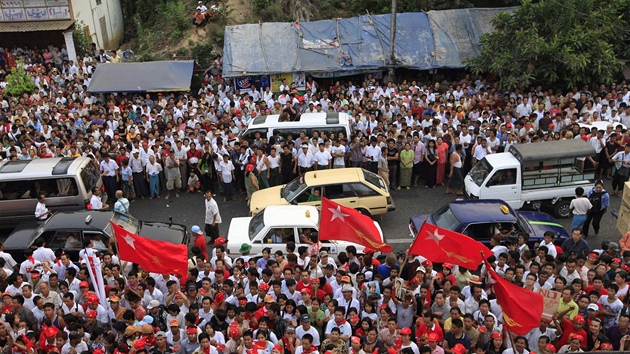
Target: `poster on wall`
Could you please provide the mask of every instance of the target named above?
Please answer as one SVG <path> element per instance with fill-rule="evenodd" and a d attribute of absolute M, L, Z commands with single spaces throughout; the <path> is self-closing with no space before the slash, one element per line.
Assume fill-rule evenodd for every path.
<path fill-rule="evenodd" d="M 46 6 L 46 1 L 44 0 L 23 0 L 24 7 L 41 7 Z"/>
<path fill-rule="evenodd" d="M 31 21 L 47 20 L 48 19 L 48 15 L 47 11 L 45 7 L 41 7 L 43 8 L 26 8 L 25 10 L 27 19 Z"/>
<path fill-rule="evenodd" d="M 295 83 L 296 87 L 299 91 L 304 91 L 306 88 L 306 76 L 304 72 L 296 72 L 298 73 L 293 73 L 293 75 L 292 82 Z"/>
<path fill-rule="evenodd" d="M 285 79 L 288 85 L 292 83 L 293 81 L 293 74 L 289 73 L 284 73 L 282 74 L 274 74 L 270 75 L 271 77 L 271 88 L 272 92 L 280 92 L 280 86 L 282 85 L 282 81 Z"/>
<path fill-rule="evenodd" d="M 23 0 L 1 0 L 0 3 L 1 6 L 5 8 L 16 8 L 23 7 L 24 5 Z"/>
<path fill-rule="evenodd" d="M 251 86 L 254 85 L 257 90 L 264 90 L 265 88 L 270 86 L 270 80 L 268 75 L 263 75 L 261 76 L 250 76 L 235 78 L 234 81 L 235 88 L 242 92 L 251 91 Z"/>
<path fill-rule="evenodd" d="M 25 21 L 26 17 L 25 12 L 23 8 L 7 8 L 3 9 L 3 17 L 4 21 Z"/>

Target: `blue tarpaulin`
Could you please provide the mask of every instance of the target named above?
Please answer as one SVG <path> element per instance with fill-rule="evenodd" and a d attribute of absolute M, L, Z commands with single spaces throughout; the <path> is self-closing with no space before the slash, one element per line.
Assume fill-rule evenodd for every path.
<path fill-rule="evenodd" d="M 224 41 L 223 75 L 229 77 L 296 72 L 323 73 L 341 75 L 393 66 L 421 70 L 427 70 L 444 67 L 453 68 L 464 67 L 463 60 L 478 55 L 478 36 L 492 30 L 491 20 L 499 11 L 511 11 L 512 7 L 487 9 L 469 9 L 407 13 L 398 14 L 394 64 L 390 62 L 390 15 L 366 15 L 350 18 L 297 23 L 272 23 L 248 24 L 226 27 Z"/>

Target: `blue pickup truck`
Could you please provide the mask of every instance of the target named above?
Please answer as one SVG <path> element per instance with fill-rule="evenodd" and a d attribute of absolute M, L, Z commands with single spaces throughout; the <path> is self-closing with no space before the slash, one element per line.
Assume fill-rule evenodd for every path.
<path fill-rule="evenodd" d="M 442 207 L 432 214 L 411 216 L 410 218 L 409 227 L 412 238 L 415 238 L 424 222 L 436 225 L 442 228 L 458 232 L 466 235 L 479 241 L 488 246 L 491 237 L 499 230 L 510 230 L 509 235 L 517 235 L 522 232 L 530 236 L 528 244 L 531 250 L 534 244 L 543 240 L 543 234 L 547 231 L 552 231 L 555 235 L 555 244 L 560 245 L 569 235 L 565 229 L 551 216 L 543 212 L 527 211 L 515 212 L 505 201 L 494 199 L 486 200 L 461 200 L 453 201 Z"/>

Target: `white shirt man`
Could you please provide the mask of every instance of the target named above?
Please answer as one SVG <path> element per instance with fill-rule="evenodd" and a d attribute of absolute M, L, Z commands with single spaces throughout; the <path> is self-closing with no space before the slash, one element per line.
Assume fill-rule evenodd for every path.
<path fill-rule="evenodd" d="M 324 149 L 324 145 L 320 146 L 320 151 L 316 152 L 314 157 L 317 165 L 317 169 L 325 169 L 330 168 L 332 157 L 330 153 Z"/>

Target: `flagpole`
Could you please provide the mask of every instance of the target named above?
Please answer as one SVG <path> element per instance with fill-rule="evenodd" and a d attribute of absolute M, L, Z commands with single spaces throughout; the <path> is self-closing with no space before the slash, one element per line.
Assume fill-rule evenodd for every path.
<path fill-rule="evenodd" d="M 512 338 L 512 333 L 508 328 L 507 332 L 507 336 L 508 336 L 511 347 L 515 353 L 514 348 L 514 344 Z"/>

